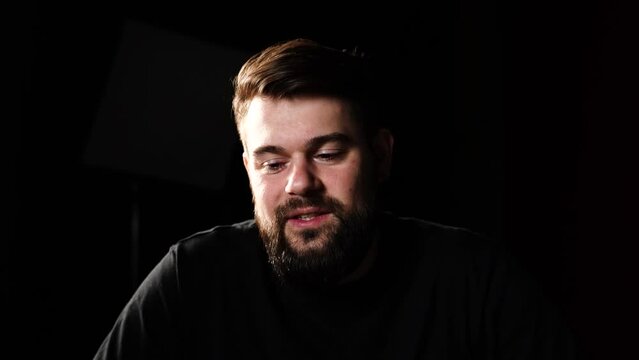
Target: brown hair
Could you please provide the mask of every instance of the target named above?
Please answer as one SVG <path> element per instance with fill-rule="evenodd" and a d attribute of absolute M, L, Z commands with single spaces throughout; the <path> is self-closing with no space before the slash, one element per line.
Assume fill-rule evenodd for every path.
<path fill-rule="evenodd" d="M 374 98 L 381 90 L 377 89 L 373 80 L 372 63 L 368 58 L 356 51 L 339 50 L 308 39 L 295 39 L 272 45 L 249 58 L 233 80 L 234 94 L 232 109 L 238 129 L 252 99 L 259 96 L 275 98 L 289 98 L 312 95 L 333 97 L 347 101 L 353 110 L 356 118 L 368 133 L 378 127 L 378 101 Z"/>

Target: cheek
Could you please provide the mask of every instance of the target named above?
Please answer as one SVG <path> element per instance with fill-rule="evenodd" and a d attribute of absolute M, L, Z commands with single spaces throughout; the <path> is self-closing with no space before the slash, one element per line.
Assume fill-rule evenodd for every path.
<path fill-rule="evenodd" d="M 263 182 L 256 178 L 251 178 L 250 184 L 252 193 L 254 198 L 256 202 L 262 203 L 264 200 L 266 192 L 266 187 L 264 183 Z"/>
<path fill-rule="evenodd" d="M 377 177 L 370 167 L 362 166 L 357 168 L 349 175 L 349 192 L 353 202 L 370 201 L 375 196 Z"/>
<path fill-rule="evenodd" d="M 277 200 L 278 193 L 276 189 L 276 185 L 270 182 L 265 181 L 263 177 L 255 176 L 250 178 L 251 189 L 255 203 L 256 207 L 264 209 L 272 208 Z"/>
<path fill-rule="evenodd" d="M 329 193 L 338 198 L 343 202 L 350 203 L 357 200 L 362 197 L 363 190 L 363 178 L 360 172 L 353 170 L 341 171 L 334 173 L 326 178 L 325 183 Z"/>

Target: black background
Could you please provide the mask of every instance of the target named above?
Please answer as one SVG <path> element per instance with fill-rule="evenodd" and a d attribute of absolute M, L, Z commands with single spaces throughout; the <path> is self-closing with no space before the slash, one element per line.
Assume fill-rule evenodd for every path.
<path fill-rule="evenodd" d="M 396 82 L 379 87 L 391 97 L 401 99 L 392 125 L 396 134 L 396 159 L 386 198 L 388 207 L 400 213 L 471 228 L 497 238 L 510 246 L 539 277 L 574 328 L 586 359 L 604 359 L 636 356 L 637 252 L 637 146 L 636 11 L 624 2 L 490 1 L 463 1 L 422 4 L 351 5 L 350 10 L 328 3 L 276 8 L 232 3 L 219 8 L 186 3 L 164 5 L 108 3 L 88 5 L 28 4 L 7 11 L 9 46 L 5 56 L 10 94 L 2 123 L 3 154 L 8 155 L 3 180 L 4 216 L 2 257 L 3 307 L 8 315 L 9 344 L 24 358 L 58 357 L 68 359 L 90 359 L 139 281 L 177 239 L 217 224 L 239 221 L 251 216 L 250 196 L 237 142 L 230 148 L 231 162 L 218 167 L 225 184 L 221 189 L 202 188 L 183 182 L 87 165 L 84 156 L 120 42 L 124 23 L 135 21 L 201 41 L 251 53 L 275 41 L 307 36 L 341 48 L 357 46 L 386 61 L 389 73 Z"/>

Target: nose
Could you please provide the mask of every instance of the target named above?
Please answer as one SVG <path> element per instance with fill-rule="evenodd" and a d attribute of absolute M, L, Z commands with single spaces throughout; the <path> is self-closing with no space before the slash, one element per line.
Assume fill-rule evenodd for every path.
<path fill-rule="evenodd" d="M 293 163 L 291 167 L 291 171 L 289 175 L 285 189 L 286 193 L 290 195 L 295 195 L 304 196 L 318 191 L 321 187 L 321 180 L 316 176 L 315 169 L 312 164 L 310 164 L 305 160 L 301 160 Z"/>

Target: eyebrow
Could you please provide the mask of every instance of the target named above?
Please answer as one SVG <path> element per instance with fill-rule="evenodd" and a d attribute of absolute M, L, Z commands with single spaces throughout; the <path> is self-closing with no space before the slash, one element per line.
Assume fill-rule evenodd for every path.
<path fill-rule="evenodd" d="M 305 148 L 306 150 L 319 148 L 321 146 L 329 142 L 339 142 L 349 144 L 353 142 L 352 138 L 348 135 L 341 133 L 336 132 L 328 134 L 311 138 L 306 143 Z M 274 145 L 265 145 L 257 148 L 252 152 L 253 156 L 256 157 L 268 153 L 273 153 L 278 154 L 286 152 L 283 147 Z"/>

